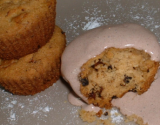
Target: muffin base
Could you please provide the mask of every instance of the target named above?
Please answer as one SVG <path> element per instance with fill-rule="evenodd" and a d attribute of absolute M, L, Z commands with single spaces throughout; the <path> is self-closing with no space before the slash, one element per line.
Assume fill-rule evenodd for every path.
<path fill-rule="evenodd" d="M 61 55 L 64 49 L 66 44 L 65 35 L 63 31 L 57 26 L 56 26 L 52 37 L 48 43 L 36 52 L 23 57 L 18 60 L 2 60 L 1 58 L 0 65 L 0 85 L 6 89 L 8 91 L 14 94 L 21 95 L 33 95 L 44 90 L 50 86 L 59 79 L 60 75 Z"/>

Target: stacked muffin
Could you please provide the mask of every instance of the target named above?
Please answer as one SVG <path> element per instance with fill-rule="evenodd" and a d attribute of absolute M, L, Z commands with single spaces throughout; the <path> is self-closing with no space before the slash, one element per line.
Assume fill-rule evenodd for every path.
<path fill-rule="evenodd" d="M 59 79 L 60 73 L 60 58 L 63 51 L 65 47 L 65 35 L 59 27 L 55 26 L 56 8 L 56 0 L 38 0 L 34 1 L 26 0 L 10 0 L 6 1 L 4 0 L 0 0 L 0 8 L 1 6 L 0 15 L 1 19 L 0 22 L 0 85 L 10 92 L 14 94 L 25 95 L 33 95 L 39 92 L 44 90 L 50 86 Z"/>

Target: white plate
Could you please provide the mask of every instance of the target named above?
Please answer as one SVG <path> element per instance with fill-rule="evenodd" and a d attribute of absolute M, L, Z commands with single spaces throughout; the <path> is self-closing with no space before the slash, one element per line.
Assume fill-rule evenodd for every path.
<path fill-rule="evenodd" d="M 160 1 L 158 0 L 57 0 L 57 15 L 56 24 L 62 28 L 66 33 L 67 39 L 67 43 L 71 42 L 75 37 L 81 34 L 87 30 L 100 26 L 110 24 L 119 24 L 127 22 L 136 23 L 140 24 L 152 31 L 160 40 L 160 7 L 159 9 Z M 3 125 L 85 125 L 88 124 L 81 121 L 78 115 L 78 111 L 79 107 L 71 106 L 67 99 L 67 94 L 69 93 L 70 89 L 67 83 L 61 79 L 51 87 L 40 93 L 33 96 L 16 96 L 4 91 L 3 89 L 0 89 L 0 124 Z M 131 122 L 127 125 L 133 125 Z"/>

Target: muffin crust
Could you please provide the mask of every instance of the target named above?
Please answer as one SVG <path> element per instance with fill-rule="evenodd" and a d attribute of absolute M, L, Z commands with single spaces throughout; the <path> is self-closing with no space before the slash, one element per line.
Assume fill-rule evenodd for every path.
<path fill-rule="evenodd" d="M 5 59 L 17 59 L 28 54 L 35 52 L 41 47 L 47 43 L 51 37 L 54 30 L 56 11 L 55 13 L 56 5 L 56 0 L 6 0 L 1 0 L 0 3 L 0 54 L 0 58 Z"/>
<path fill-rule="evenodd" d="M 60 58 L 63 51 L 65 47 L 66 42 L 65 39 L 65 35 L 63 31 L 57 26 L 56 26 L 52 37 L 48 43 L 37 51 L 37 52 L 30 54 L 19 59 L 11 60 L 0 60 L 0 85 L 6 89 L 8 91 L 14 94 L 23 95 L 33 95 L 44 90 L 50 86 L 59 79 L 60 75 L 60 68 L 61 62 Z"/>

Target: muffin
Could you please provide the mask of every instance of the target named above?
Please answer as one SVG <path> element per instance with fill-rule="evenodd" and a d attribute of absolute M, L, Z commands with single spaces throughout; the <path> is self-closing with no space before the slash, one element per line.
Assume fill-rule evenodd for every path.
<path fill-rule="evenodd" d="M 66 42 L 64 33 L 57 25 L 54 30 L 54 32 L 51 39 L 42 47 L 36 52 L 31 54 L 29 54 L 19 59 L 9 60 L 5 60 L 1 59 L 0 64 L 0 85 L 6 89 L 4 90 L 6 90 L 14 94 L 23 95 L 33 95 L 44 90 L 50 86 L 59 79 L 60 75 L 61 57 L 61 55 L 65 47 Z"/>
<path fill-rule="evenodd" d="M 0 3 L 0 9 L 1 7 L 0 14 L 1 19 L 0 22 L 0 58 L 3 59 L 17 59 L 31 53 L 35 52 L 40 48 L 47 43 L 52 36 L 53 30 L 54 32 L 55 21 L 56 11 L 55 13 L 56 5 L 56 0 L 5 0 L 1 0 Z"/>
<path fill-rule="evenodd" d="M 160 47 L 158 42 L 156 36 L 148 30 L 141 26 L 136 24 L 122 24 L 120 25 L 104 26 L 90 30 L 83 34 L 78 37 L 69 44 L 64 51 L 62 58 L 62 64 L 61 69 L 63 77 L 70 85 L 75 93 L 87 103 L 90 104 L 94 104 L 94 106 L 105 107 L 106 109 L 111 108 L 111 99 L 121 97 L 129 91 L 132 91 L 141 94 L 148 90 L 151 84 L 154 80 L 159 66 L 160 57 L 159 55 L 160 51 Z"/>
<path fill-rule="evenodd" d="M 138 92 L 136 93 L 141 94 L 147 91 L 151 84 L 154 80 L 154 77 L 157 72 L 159 66 L 159 62 L 152 61 L 150 55 L 142 50 L 138 50 L 133 48 L 126 48 L 122 49 L 114 48 L 109 48 L 105 50 L 101 54 L 93 58 L 88 61 L 81 67 L 81 71 L 79 77 L 79 79 L 81 83 L 80 90 L 82 94 L 86 97 L 87 97 L 88 101 L 89 104 L 93 104 L 96 106 L 108 108 L 112 107 L 111 106 L 111 100 L 114 98 L 119 98 L 129 91 Z"/>

